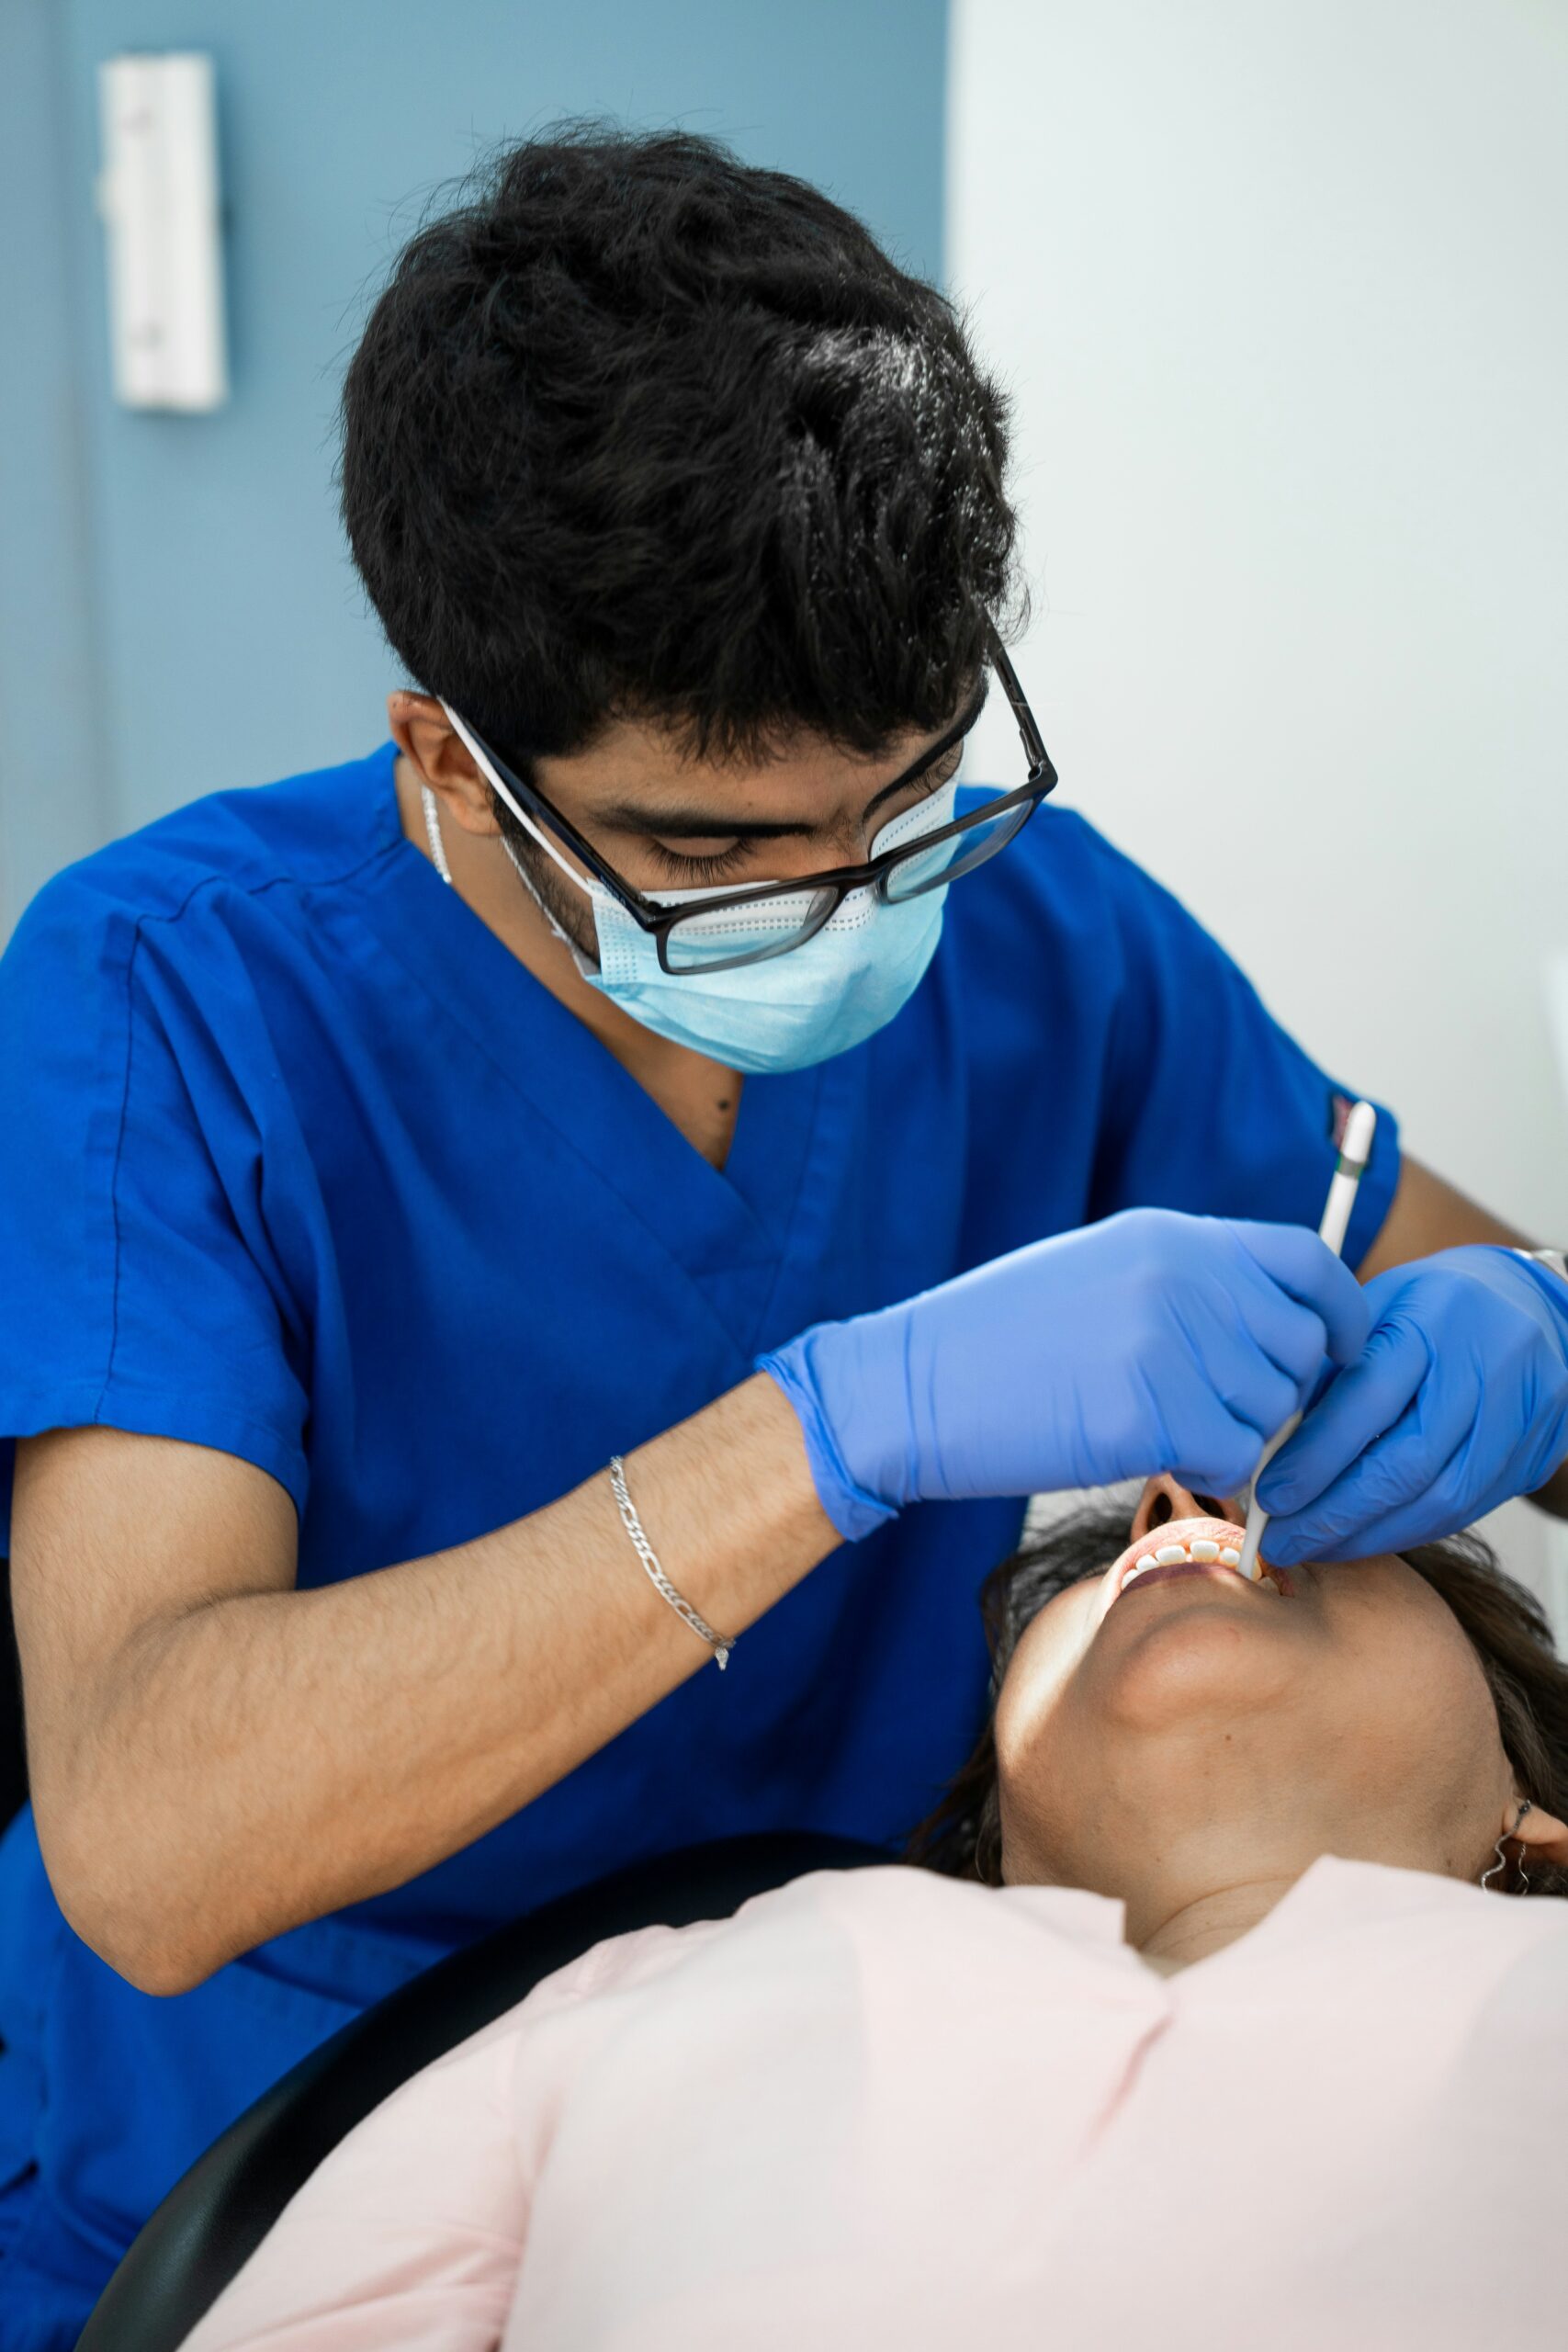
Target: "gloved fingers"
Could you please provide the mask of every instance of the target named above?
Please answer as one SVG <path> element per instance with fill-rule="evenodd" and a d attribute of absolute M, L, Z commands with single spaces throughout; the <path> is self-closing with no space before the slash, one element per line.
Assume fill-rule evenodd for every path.
<path fill-rule="evenodd" d="M 1225 1363 L 1213 1376 L 1214 1400 L 1237 1426 L 1257 1433 L 1242 1476 L 1248 1478 L 1254 1474 L 1263 1444 L 1298 1410 L 1302 1393 L 1296 1383 L 1261 1354 L 1256 1354 Z"/>
<path fill-rule="evenodd" d="M 1368 1443 L 1366 1450 L 1306 1508 L 1270 1522 L 1269 1540 L 1271 1552 L 1285 1566 L 1301 1558 L 1360 1557 L 1389 1547 L 1391 1534 L 1406 1544 L 1467 1523 L 1475 1507 L 1479 1483 L 1472 1458 L 1479 1436 L 1476 1384 L 1461 1378 L 1441 1386 L 1426 1382 L 1392 1428 Z"/>
<path fill-rule="evenodd" d="M 1461 1531 L 1530 1485 L 1533 1464 L 1529 1436 L 1497 1455 L 1479 1411 L 1480 1386 L 1476 1382 L 1466 1403 L 1461 1388 L 1440 1414 L 1432 1414 L 1429 1392 L 1424 1392 L 1393 1430 L 1310 1509 L 1269 1522 L 1266 1546 L 1287 1567 L 1301 1559 L 1353 1558 L 1404 1552 Z M 1379 1492 L 1393 1498 L 1380 1510 Z M 1451 1441 L 1445 1453 L 1441 1441 L 1444 1434 Z"/>
<path fill-rule="evenodd" d="M 1217 1310 L 1224 1318 L 1219 1329 L 1222 1340 L 1232 1346 L 1243 1337 L 1288 1380 L 1292 1391 L 1288 1412 L 1303 1408 L 1325 1362 L 1327 1334 L 1323 1316 L 1277 1285 L 1262 1270 L 1249 1263 L 1244 1252 L 1242 1281 Z"/>
<path fill-rule="evenodd" d="M 1175 1295 L 1168 1305 L 1182 1344 L 1175 1354 L 1151 1354 L 1145 1360 L 1167 1429 L 1181 1433 L 1186 1461 L 1168 1464 L 1172 1470 L 1192 1468 L 1196 1449 L 1190 1433 L 1201 1425 L 1213 1453 L 1205 1467 L 1203 1484 L 1226 1487 L 1252 1476 L 1265 1441 L 1298 1412 L 1323 1361 L 1324 1327 L 1319 1317 L 1276 1287 L 1242 1252 L 1235 1280 L 1217 1297 L 1212 1290 L 1199 1299 Z"/>
<path fill-rule="evenodd" d="M 1476 1514 L 1463 1478 L 1463 1458 L 1470 1440 L 1468 1431 L 1446 1458 L 1435 1462 L 1424 1453 L 1420 1480 L 1414 1493 L 1402 1495 L 1385 1509 L 1378 1509 L 1379 1480 L 1362 1476 L 1369 1463 L 1357 1464 L 1308 1510 L 1270 1521 L 1264 1541 L 1268 1555 L 1286 1567 L 1303 1560 L 1352 1560 L 1402 1551 L 1465 1528 Z M 1405 1422 L 1416 1419 L 1416 1407 L 1374 1451 L 1405 1452 Z M 1396 1477 L 1395 1486 L 1409 1482 Z"/>
<path fill-rule="evenodd" d="M 1416 1327 L 1401 1318 L 1378 1325 L 1362 1356 L 1350 1367 L 1338 1373 L 1303 1419 L 1301 1427 L 1268 1466 L 1258 1480 L 1258 1499 L 1271 1515 L 1285 1518 L 1313 1505 L 1384 1435 L 1392 1430 L 1421 1391 L 1432 1361 L 1427 1342 Z"/>
<path fill-rule="evenodd" d="M 1364 1293 L 1348 1267 L 1312 1231 L 1301 1227 L 1235 1220 L 1231 1228 L 1245 1250 L 1277 1287 L 1316 1314 L 1325 1328 L 1326 1352 L 1340 1363 L 1349 1364 L 1365 1347 L 1371 1318 Z"/>
<path fill-rule="evenodd" d="M 1183 1411 L 1173 1422 L 1169 1451 L 1178 1457 L 1161 1464 L 1186 1487 L 1207 1492 L 1231 1493 L 1243 1486 L 1252 1476 L 1266 1436 L 1261 1424 L 1231 1409 L 1216 1394 L 1199 1387 L 1186 1400 Z"/>
<path fill-rule="evenodd" d="M 1408 1504 L 1377 1521 L 1355 1528 L 1337 1541 L 1314 1538 L 1310 1550 L 1299 1556 L 1313 1559 L 1362 1560 L 1387 1555 L 1396 1555 L 1460 1532 L 1471 1524 L 1474 1515 L 1459 1497 L 1447 1498 L 1436 1488 L 1418 1504 Z M 1271 1556 L 1274 1544 L 1274 1523 L 1270 1521 L 1263 1541 Z M 1288 1567 L 1298 1565 L 1298 1555 L 1280 1554 L 1278 1565 Z"/>

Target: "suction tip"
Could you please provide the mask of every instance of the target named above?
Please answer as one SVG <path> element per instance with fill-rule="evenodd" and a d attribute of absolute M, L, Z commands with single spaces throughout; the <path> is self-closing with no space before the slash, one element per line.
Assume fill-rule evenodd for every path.
<path fill-rule="evenodd" d="M 1254 1500 L 1249 1503 L 1237 1572 L 1249 1580 L 1258 1580 L 1260 1571 L 1258 1565 L 1258 1553 L 1262 1534 L 1267 1524 L 1268 1515 Z"/>

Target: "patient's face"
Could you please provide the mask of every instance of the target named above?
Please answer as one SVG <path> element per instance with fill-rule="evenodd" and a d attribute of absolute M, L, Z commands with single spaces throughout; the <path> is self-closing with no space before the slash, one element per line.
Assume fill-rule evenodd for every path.
<path fill-rule="evenodd" d="M 1298 1873 L 1321 1851 L 1469 1876 L 1493 1839 L 1513 1782 L 1482 1668 L 1447 1605 L 1418 1574 L 1393 1555 L 1270 1571 L 1261 1583 L 1247 1583 L 1220 1555 L 1242 1543 L 1233 1507 L 1156 1478 L 1146 1487 L 1123 1555 L 1046 1603 L 1020 1639 L 999 1696 L 996 1720 L 1006 1877 L 1123 1892 L 1156 1841 L 1201 1869 L 1252 1866 Z M 1161 1546 L 1187 1555 L 1133 1572 Z"/>

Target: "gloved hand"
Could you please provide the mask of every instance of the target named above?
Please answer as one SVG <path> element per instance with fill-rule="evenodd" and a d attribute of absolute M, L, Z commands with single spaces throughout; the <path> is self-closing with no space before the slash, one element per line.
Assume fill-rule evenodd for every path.
<path fill-rule="evenodd" d="M 1258 1480 L 1258 1499 L 1272 1514 L 1263 1547 L 1282 1566 L 1311 1558 L 1350 1558 L 1401 1550 L 1461 1530 L 1502 1501 L 1542 1485 L 1568 1451 L 1568 1283 L 1502 1247 L 1466 1245 L 1387 1271 L 1365 1285 L 1374 1324 L 1363 1355 L 1333 1378 L 1297 1431 Z"/>
<path fill-rule="evenodd" d="M 1139 1210 L 1018 1250 L 897 1306 L 843 1322 L 819 1324 L 758 1362 L 783 1387 L 800 1417 L 818 1494 L 842 1535 L 862 1537 L 914 1498 L 1020 1496 L 1169 1469 L 1190 1485 L 1227 1493 L 1251 1477 L 1263 1442 L 1310 1394 L 1326 1350 L 1341 1363 L 1359 1353 L 1369 1324 L 1362 1293 L 1350 1272 L 1309 1229 Z"/>

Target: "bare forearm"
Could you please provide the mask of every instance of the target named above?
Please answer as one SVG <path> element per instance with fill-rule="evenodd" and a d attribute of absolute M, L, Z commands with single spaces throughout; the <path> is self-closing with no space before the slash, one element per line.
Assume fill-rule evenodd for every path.
<path fill-rule="evenodd" d="M 176 1890 L 186 1933 L 138 1979 L 167 1973 L 172 1991 L 270 1935 L 404 1882 L 474 1839 L 547 1789 L 711 1658 L 643 1574 L 602 1475 L 546 1510 L 463 1547 L 321 1589 L 241 1594 L 147 1627 L 121 1663 L 79 1766 L 118 1821 L 96 1820 L 95 1897 L 108 1916 L 141 1917 L 148 1884 Z M 795 1416 L 771 1381 L 759 1376 L 627 1459 L 627 1483 L 667 1572 L 710 1624 L 739 1634 L 839 1540 L 815 1497 Z"/>
<path fill-rule="evenodd" d="M 1541 1487 L 1537 1489 L 1529 1498 L 1553 1516 L 1568 1520 L 1568 1460 L 1565 1460 Z"/>

